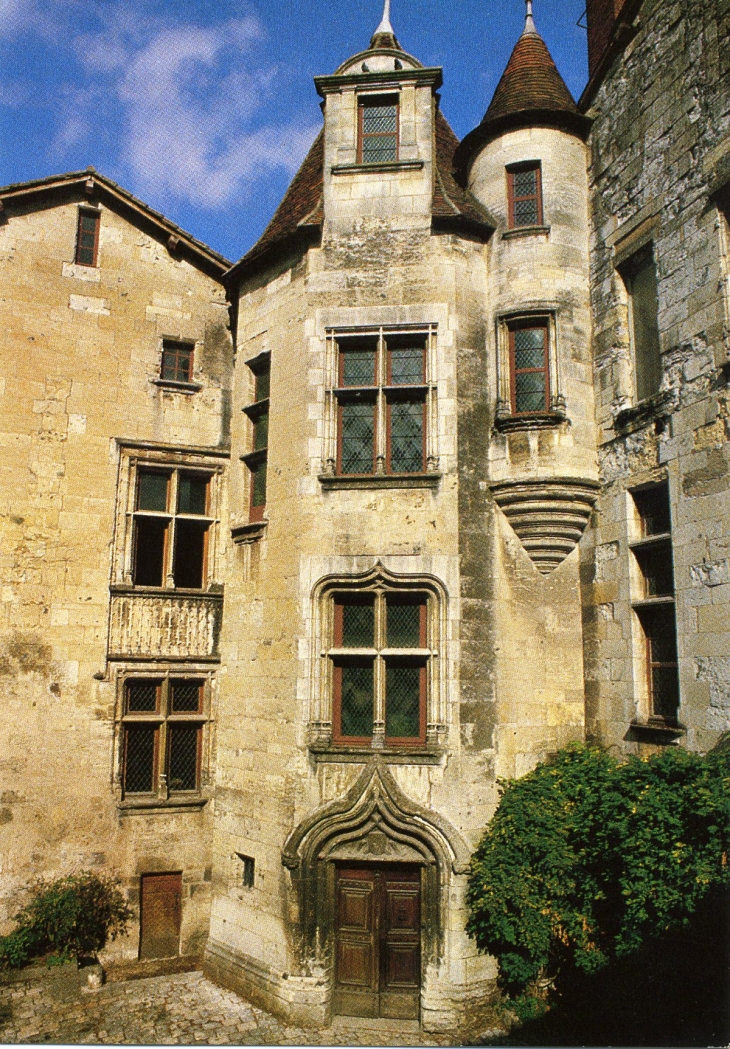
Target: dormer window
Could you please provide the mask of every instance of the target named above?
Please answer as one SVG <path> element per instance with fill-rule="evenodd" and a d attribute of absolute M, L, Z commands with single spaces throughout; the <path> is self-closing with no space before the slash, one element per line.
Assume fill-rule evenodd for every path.
<path fill-rule="evenodd" d="M 538 160 L 511 166 L 507 168 L 509 216 L 509 225 L 511 229 L 526 227 L 541 226 L 543 221 L 541 174 L 541 165 Z"/>
<path fill-rule="evenodd" d="M 376 164 L 398 161 L 399 106 L 397 95 L 367 95 L 360 97 L 358 108 L 358 162 L 364 164 Z"/>

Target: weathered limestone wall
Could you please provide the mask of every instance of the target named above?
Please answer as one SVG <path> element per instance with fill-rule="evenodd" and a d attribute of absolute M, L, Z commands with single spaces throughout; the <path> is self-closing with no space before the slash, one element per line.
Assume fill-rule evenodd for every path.
<path fill-rule="evenodd" d="M 0 323 L 3 333 L 0 442 L 0 577 L 0 669 L 4 709 L 0 745 L 0 921 L 4 930 L 19 904 L 18 889 L 36 876 L 55 877 L 75 869 L 102 868 L 119 871 L 134 905 L 138 902 L 140 872 L 183 870 L 183 952 L 201 949 L 206 935 L 210 884 L 208 810 L 122 816 L 117 806 L 120 696 L 113 667 L 105 664 L 119 465 L 118 440 L 223 448 L 228 442 L 226 419 L 231 354 L 225 298 L 220 285 L 185 261 L 174 259 L 162 245 L 102 204 L 98 267 L 73 266 L 78 209 L 72 202 L 8 210 L 8 220 L 0 229 Z M 161 336 L 195 340 L 198 393 L 188 395 L 159 387 Z M 135 929 L 116 950 L 129 957 L 137 953 Z"/>
<path fill-rule="evenodd" d="M 706 751 L 730 725 L 730 582 L 728 554 L 730 545 L 730 424 L 728 420 L 728 296 L 727 223 L 711 194 L 720 185 L 730 150 L 730 102 L 727 39 L 730 23 L 728 0 L 703 0 L 690 6 L 646 0 L 640 10 L 636 34 L 596 91 L 591 110 L 592 293 L 595 324 L 594 344 L 600 467 L 603 486 L 592 533 L 585 540 L 582 566 L 586 629 L 587 726 L 591 735 L 605 743 L 631 749 L 642 745 L 628 730 L 631 720 L 646 718 L 645 683 L 635 618 L 630 608 L 632 559 L 628 547 L 632 510 L 631 490 L 642 483 L 668 479 L 671 503 L 681 698 L 679 721 L 686 726 L 686 746 Z M 663 371 L 661 391 L 636 409 L 625 289 L 615 267 L 623 257 L 652 242 L 658 279 L 658 315 Z"/>

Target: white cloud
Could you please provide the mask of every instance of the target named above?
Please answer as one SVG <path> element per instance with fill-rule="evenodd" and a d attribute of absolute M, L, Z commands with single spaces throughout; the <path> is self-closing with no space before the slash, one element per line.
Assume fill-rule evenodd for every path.
<path fill-rule="evenodd" d="M 268 89 L 277 69 L 263 64 L 258 56 L 265 34 L 261 24 L 253 15 L 212 26 L 160 24 L 131 18 L 129 6 L 107 8 L 105 31 L 76 37 L 73 45 L 80 62 L 94 79 L 103 81 L 122 106 L 121 159 L 132 171 L 138 192 L 160 199 L 186 200 L 199 207 L 218 208 L 250 194 L 253 185 L 279 167 L 293 174 L 317 131 L 315 125 L 303 127 L 299 123 L 270 124 L 263 117 Z M 60 141 L 73 141 L 81 125 L 78 116 L 70 111 Z"/>

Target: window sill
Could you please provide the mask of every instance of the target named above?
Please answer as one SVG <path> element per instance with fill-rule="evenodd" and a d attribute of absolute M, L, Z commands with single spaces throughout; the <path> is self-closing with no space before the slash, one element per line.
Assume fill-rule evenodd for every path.
<path fill-rule="evenodd" d="M 670 743 L 686 734 L 686 728 L 677 722 L 673 724 L 662 718 L 650 718 L 646 721 L 638 720 L 631 721 L 626 739 L 630 741 L 664 744 Z"/>
<path fill-rule="evenodd" d="M 614 425 L 617 432 L 623 434 L 630 434 L 648 425 L 658 422 L 669 414 L 674 406 L 675 391 L 662 391 L 633 405 L 620 410 L 615 416 Z"/>
<path fill-rule="evenodd" d="M 231 536 L 232 540 L 235 545 L 243 545 L 252 543 L 257 541 L 263 537 L 269 521 L 263 520 L 244 523 L 231 528 Z"/>
<path fill-rule="evenodd" d="M 117 803 L 117 808 L 121 816 L 140 814 L 146 815 L 160 813 L 170 814 L 171 813 L 201 810 L 209 802 L 208 798 L 198 795 L 194 797 L 162 799 L 154 797 L 135 799 L 125 799 Z"/>
<path fill-rule="evenodd" d="M 310 744 L 309 749 L 314 761 L 318 763 L 366 763 L 369 759 L 376 758 L 391 764 L 424 765 L 440 765 L 446 752 L 445 748 L 433 746 L 404 746 L 400 747 L 388 746 L 380 748 L 358 745 Z"/>
<path fill-rule="evenodd" d="M 510 432 L 535 429 L 543 429 L 569 423 L 569 419 L 564 411 L 555 410 L 546 412 L 527 415 L 518 415 L 496 416 L 493 428 L 500 432 Z"/>
<path fill-rule="evenodd" d="M 202 386 L 198 383 L 184 382 L 180 382 L 173 380 L 159 379 L 155 379 L 150 381 L 155 385 L 163 389 L 167 389 L 174 392 L 178 392 L 188 394 L 193 394 L 201 390 Z"/>
<path fill-rule="evenodd" d="M 421 170 L 424 166 L 424 160 L 413 160 L 405 161 L 391 161 L 375 163 L 358 163 L 352 164 L 336 165 L 331 168 L 331 175 L 337 175 L 359 173 L 376 173 L 395 172 L 413 170 Z"/>
<path fill-rule="evenodd" d="M 330 475 L 321 473 L 318 478 L 324 491 L 343 489 L 370 489 L 375 488 L 388 489 L 437 488 L 442 475 L 439 471 L 417 474 Z"/>
<path fill-rule="evenodd" d="M 663 595 L 655 597 L 640 599 L 632 602 L 632 608 L 637 612 L 646 609 L 670 605 L 672 607 L 675 603 L 675 599 L 673 595 Z"/>
<path fill-rule="evenodd" d="M 508 240 L 531 236 L 540 235 L 548 236 L 552 228 L 548 225 L 533 225 L 531 226 L 517 227 L 506 230 L 500 235 L 503 240 Z"/>
<path fill-rule="evenodd" d="M 114 595 L 133 595 L 142 597 L 179 598 L 198 598 L 204 600 L 223 602 L 223 587 L 219 584 L 212 584 L 209 589 L 192 589 L 139 586 L 124 583 L 110 584 L 110 593 Z"/>
<path fill-rule="evenodd" d="M 643 548 L 651 547 L 657 545 L 661 545 L 671 541 L 671 532 L 665 532 L 643 537 L 640 539 L 629 541 L 629 548 L 633 550 L 636 549 L 640 550 Z"/>

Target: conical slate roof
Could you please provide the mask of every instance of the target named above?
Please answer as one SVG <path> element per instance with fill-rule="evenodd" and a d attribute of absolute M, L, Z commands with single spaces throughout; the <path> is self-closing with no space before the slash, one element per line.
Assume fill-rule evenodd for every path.
<path fill-rule="evenodd" d="M 590 126 L 590 120 L 582 115 L 556 66 L 544 41 L 535 28 L 529 8 L 525 28 L 516 44 L 481 124 L 464 138 L 457 151 L 455 160 L 460 176 L 465 177 L 469 163 L 484 144 L 505 131 L 520 127 L 543 126 L 555 127 L 585 139 Z"/>

